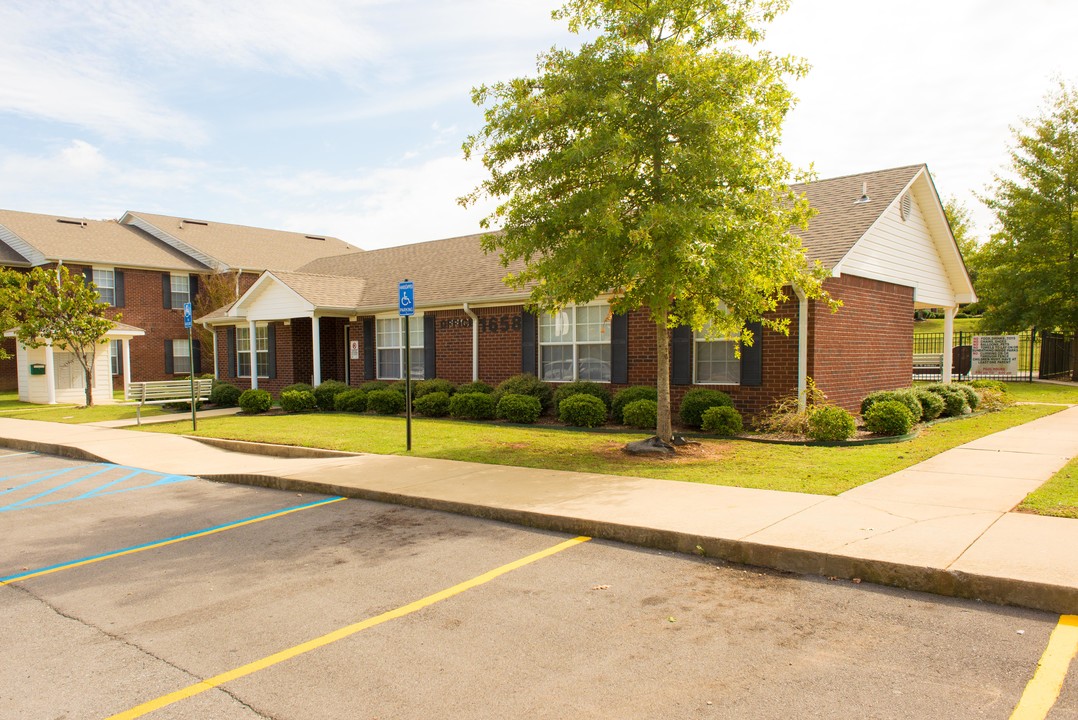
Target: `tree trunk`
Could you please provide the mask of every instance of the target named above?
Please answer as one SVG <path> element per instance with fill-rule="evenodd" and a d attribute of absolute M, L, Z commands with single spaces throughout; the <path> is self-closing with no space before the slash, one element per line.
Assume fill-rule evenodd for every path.
<path fill-rule="evenodd" d="M 668 326 L 665 312 L 663 318 L 656 323 L 657 422 L 656 434 L 659 439 L 666 443 L 672 443 L 673 436 L 672 429 L 670 387 L 670 332 Z"/>
<path fill-rule="evenodd" d="M 92 407 L 93 403 L 92 394 L 92 372 L 83 364 L 84 375 L 85 397 L 85 403 L 86 407 Z"/>

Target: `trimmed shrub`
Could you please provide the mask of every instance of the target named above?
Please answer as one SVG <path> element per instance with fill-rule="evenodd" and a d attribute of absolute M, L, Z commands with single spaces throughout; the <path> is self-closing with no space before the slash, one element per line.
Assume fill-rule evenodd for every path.
<path fill-rule="evenodd" d="M 516 423 L 528 424 L 535 423 L 542 411 L 542 407 L 538 398 L 530 395 L 506 394 L 497 401 L 496 410 L 496 417 Z"/>
<path fill-rule="evenodd" d="M 626 403 L 622 408 L 622 423 L 635 428 L 655 430 L 657 422 L 657 400 L 646 398 L 642 398 Z"/>
<path fill-rule="evenodd" d="M 609 411 L 611 404 L 611 395 L 609 389 L 604 385 L 589 381 L 574 381 L 576 382 L 562 383 L 557 385 L 553 395 L 552 406 L 554 414 L 557 415 L 561 401 L 569 397 L 579 394 L 587 394 L 599 398 L 604 404 L 605 408 Z"/>
<path fill-rule="evenodd" d="M 911 389 L 902 389 L 904 390 L 884 391 L 878 391 L 871 393 L 862 400 L 861 407 L 861 412 L 862 418 L 876 402 L 886 400 L 895 400 L 904 403 L 914 416 L 916 422 L 923 416 L 923 410 L 920 403 Z"/>
<path fill-rule="evenodd" d="M 237 407 L 242 391 L 234 385 L 227 383 L 215 383 L 212 388 L 209 397 L 209 402 L 219 407 Z"/>
<path fill-rule="evenodd" d="M 249 389 L 242 392 L 238 400 L 238 403 L 243 412 L 250 414 L 262 413 L 268 411 L 272 404 L 272 397 L 268 391 L 260 389 Z"/>
<path fill-rule="evenodd" d="M 477 393 L 490 394 L 494 393 L 494 388 L 485 382 L 479 381 L 473 381 L 475 382 L 464 383 L 457 386 L 456 393 Z"/>
<path fill-rule="evenodd" d="M 381 415 L 395 415 L 405 411 L 405 400 L 403 395 L 391 389 L 384 389 L 382 390 L 377 390 L 367 393 L 367 409 Z"/>
<path fill-rule="evenodd" d="M 856 431 L 856 424 L 853 417 L 849 412 L 842 408 L 831 406 L 817 407 L 809 416 L 807 434 L 810 439 L 822 441 L 837 441 L 846 440 L 854 435 Z M 896 401 L 882 401 L 886 402 L 898 402 Z"/>
<path fill-rule="evenodd" d="M 703 412 L 701 422 L 701 428 L 706 432 L 728 437 L 740 434 L 743 429 L 743 420 L 741 415 L 735 408 L 727 406 L 713 406 Z"/>
<path fill-rule="evenodd" d="M 279 400 L 281 408 L 288 413 L 296 413 L 313 411 L 318 407 L 313 392 L 304 390 L 287 390 L 281 392 Z"/>
<path fill-rule="evenodd" d="M 406 382 L 403 380 L 399 380 L 388 385 L 386 389 L 399 393 L 403 398 L 406 394 Z M 414 395 L 415 382 L 413 382 L 412 388 Z"/>
<path fill-rule="evenodd" d="M 985 379 L 976 379 L 968 382 L 968 385 L 975 389 L 982 390 L 989 389 L 997 391 L 1004 394 L 1007 390 L 1005 383 L 999 380 Z"/>
<path fill-rule="evenodd" d="M 963 394 L 971 411 L 976 410 L 980 402 L 980 398 L 976 391 L 972 386 L 962 383 L 956 383 L 951 385 L 952 387 Z"/>
<path fill-rule="evenodd" d="M 943 412 L 945 408 L 945 402 L 941 396 L 922 388 L 915 389 L 915 396 L 921 404 L 922 412 L 921 417 L 924 422 L 933 420 L 939 417 Z"/>
<path fill-rule="evenodd" d="M 938 394 L 944 400 L 945 406 L 942 417 L 956 417 L 960 416 L 966 412 L 968 408 L 968 403 L 966 399 L 965 394 L 949 385 L 937 383 L 926 386 L 926 390 Z"/>
<path fill-rule="evenodd" d="M 702 415 L 708 408 L 724 406 L 733 407 L 733 402 L 727 394 L 719 391 L 707 389 L 694 389 L 688 391 L 682 399 L 680 407 L 680 419 L 685 426 L 700 427 L 702 422 Z"/>
<path fill-rule="evenodd" d="M 865 427 L 871 432 L 880 435 L 893 436 L 905 435 L 910 432 L 914 422 L 909 409 L 902 403 L 896 400 L 884 400 L 874 404 L 864 416 Z"/>
<path fill-rule="evenodd" d="M 436 391 L 427 393 L 413 401 L 414 410 L 419 414 L 429 417 L 444 417 L 449 413 L 450 403 L 450 395 L 443 391 Z"/>
<path fill-rule="evenodd" d="M 530 395 L 539 399 L 544 411 L 550 408 L 553 394 L 551 387 L 530 373 L 524 373 L 512 377 L 502 382 L 495 391 L 494 395 L 498 399 L 507 394 L 515 394 Z"/>
<path fill-rule="evenodd" d="M 361 413 L 367 411 L 368 403 L 367 399 L 368 393 L 361 389 L 350 389 L 336 395 L 334 399 L 334 409 L 340 411 L 346 412 Z"/>
<path fill-rule="evenodd" d="M 1013 404 L 1013 401 L 1007 393 L 990 388 L 984 388 L 981 392 L 981 398 L 980 406 L 982 410 L 991 411 L 997 411 Z"/>
<path fill-rule="evenodd" d="M 596 427 L 605 423 L 608 415 L 606 406 L 599 398 L 589 394 L 582 394 L 568 396 L 560 403 L 558 417 L 565 424 L 578 427 Z"/>
<path fill-rule="evenodd" d="M 336 395 L 351 388 L 343 382 L 332 380 L 326 380 L 313 390 L 313 394 L 316 400 L 318 407 L 323 410 L 333 410 L 335 406 L 334 401 Z"/>
<path fill-rule="evenodd" d="M 388 389 L 392 386 L 388 382 L 375 380 L 363 383 L 357 387 L 358 389 L 368 393 L 375 390 L 381 390 Z"/>
<path fill-rule="evenodd" d="M 281 390 L 281 394 L 288 391 L 302 391 L 313 392 L 314 388 L 310 384 L 304 383 L 295 383 L 285 387 Z"/>
<path fill-rule="evenodd" d="M 445 393 L 447 397 L 453 394 L 455 389 L 454 384 L 449 381 L 440 379 L 431 379 L 427 380 L 422 380 L 413 384 L 413 402 L 422 397 L 428 394 L 438 392 Z"/>
<path fill-rule="evenodd" d="M 630 424 L 624 419 L 623 412 L 624 408 L 630 403 L 640 400 L 645 399 L 657 402 L 657 389 L 653 386 L 633 386 L 618 391 L 613 397 L 611 404 L 611 414 L 614 422 L 620 424 Z"/>
<path fill-rule="evenodd" d="M 454 418 L 467 419 L 490 419 L 494 417 L 496 405 L 496 401 L 494 395 L 483 393 L 458 393 L 450 398 L 449 414 Z"/>

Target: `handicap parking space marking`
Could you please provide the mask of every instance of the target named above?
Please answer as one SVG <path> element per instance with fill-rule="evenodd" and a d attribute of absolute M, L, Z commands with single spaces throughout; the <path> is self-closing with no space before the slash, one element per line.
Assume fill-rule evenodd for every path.
<path fill-rule="evenodd" d="M 1062 689 L 1069 667 L 1078 653 L 1078 615 L 1063 615 L 1050 636 L 1048 644 L 1033 676 L 1027 685 L 1009 720 L 1044 720 L 1052 709 Z"/>
<path fill-rule="evenodd" d="M 0 482 L 38 475 L 34 479 L 0 490 L 0 496 L 20 491 L 50 480 L 63 479 L 59 484 L 42 491 L 0 506 L 0 513 L 74 502 L 105 496 L 164 486 L 196 479 L 192 476 L 162 473 L 145 469 L 107 463 L 96 463 L 76 466 L 56 471 L 41 471 L 0 478 Z M 57 493 L 91 482 L 96 478 L 105 481 L 73 497 L 40 501 Z M 149 483 L 131 486 L 115 487 L 122 483 L 147 478 L 156 478 Z M 128 471 L 118 478 L 102 477 L 108 473 Z M 95 468 L 70 479 L 63 477 L 86 469 Z"/>
<path fill-rule="evenodd" d="M 29 455 L 34 455 L 39 454 L 35 451 L 29 451 L 25 452 L 0 452 L 0 460 L 7 459 L 7 458 L 24 456 Z"/>
<path fill-rule="evenodd" d="M 171 537 L 165 538 L 48 566 L 25 571 L 0 578 L 0 586 L 120 557 L 196 539 L 292 514 L 301 511 L 344 501 L 344 497 L 337 496 L 265 513 Z"/>

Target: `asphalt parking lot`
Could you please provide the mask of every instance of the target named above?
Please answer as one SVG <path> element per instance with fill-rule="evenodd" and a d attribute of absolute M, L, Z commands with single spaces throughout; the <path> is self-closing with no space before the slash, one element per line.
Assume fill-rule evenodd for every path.
<path fill-rule="evenodd" d="M 7 718 L 833 718 L 1012 718 L 1060 616 L 845 582 L 782 574 L 417 509 L 213 483 L 193 478 L 0 450 L 0 648 L 0 716 Z M 1078 679 L 1073 668 L 1042 718 L 1078 718 Z"/>

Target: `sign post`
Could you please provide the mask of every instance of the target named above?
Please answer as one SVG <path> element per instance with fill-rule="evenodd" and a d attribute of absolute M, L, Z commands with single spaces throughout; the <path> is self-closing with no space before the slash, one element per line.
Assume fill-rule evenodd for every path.
<path fill-rule="evenodd" d="M 186 302 L 183 307 L 184 321 L 184 325 L 188 332 L 188 347 L 189 369 L 191 401 L 192 423 L 193 432 L 197 430 L 197 417 L 196 413 L 197 401 L 195 390 L 194 367 L 193 324 L 193 306 L 191 302 Z"/>
<path fill-rule="evenodd" d="M 403 332 L 405 340 L 405 358 L 404 367 L 406 411 L 406 450 L 410 452 L 412 448 L 412 403 L 411 380 L 410 343 L 410 319 L 414 314 L 414 283 L 406 280 L 399 283 L 399 314 L 403 319 Z"/>

